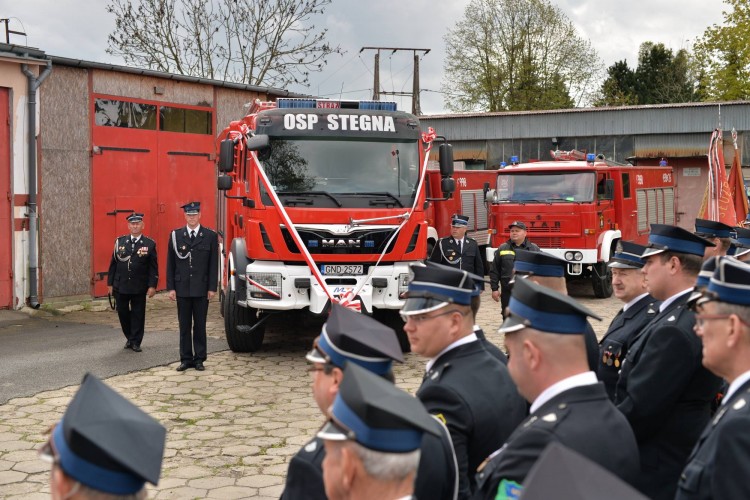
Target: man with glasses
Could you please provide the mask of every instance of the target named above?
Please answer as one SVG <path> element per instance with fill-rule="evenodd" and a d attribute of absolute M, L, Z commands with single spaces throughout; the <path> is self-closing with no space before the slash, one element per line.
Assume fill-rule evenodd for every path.
<path fill-rule="evenodd" d="M 51 497 L 57 499 L 146 499 L 145 482 L 157 485 L 160 475 L 165 443 L 166 429 L 158 422 L 91 374 L 86 374 L 78 391 L 69 405 L 62 419 L 52 430 L 50 438 L 39 451 L 40 458 L 52 464 L 50 481 Z"/>
<path fill-rule="evenodd" d="M 677 483 L 688 455 L 711 416 L 711 405 L 719 389 L 720 379 L 701 366 L 701 345 L 693 330 L 695 323 L 694 313 L 688 309 L 687 304 L 702 264 L 705 247 L 714 247 L 713 243 L 679 227 L 652 223 L 648 246 L 641 257 L 644 261 L 643 271 L 649 292 L 656 299 L 661 301 L 657 315 L 646 327 L 634 336 L 622 365 L 615 392 L 615 403 L 629 421 L 638 441 L 641 471 L 634 485 L 651 499 L 674 499 Z"/>
<path fill-rule="evenodd" d="M 626 481 L 633 481 L 638 472 L 638 457 L 636 441 L 626 419 L 609 400 L 604 388 L 587 364 L 584 333 L 588 326 L 587 317 L 600 318 L 572 299 L 526 279 L 515 283 L 508 309 L 509 314 L 499 330 L 504 335 L 509 355 L 509 371 L 522 396 L 531 404 L 529 417 L 518 427 L 502 446 L 495 450 L 480 467 L 477 474 L 478 487 L 474 499 L 510 498 L 505 493 L 520 490 L 530 470 L 550 443 L 557 442 L 583 455 Z M 608 495 L 602 490 L 602 499 Z"/>
<path fill-rule="evenodd" d="M 694 448 L 680 477 L 676 500 L 750 498 L 750 482 L 746 479 L 750 471 L 750 366 L 750 266 L 731 258 L 721 258 L 707 288 L 697 300 L 695 332 L 702 343 L 702 365 L 713 373 L 729 381 L 729 387 L 714 418 L 707 424 Z"/>
<path fill-rule="evenodd" d="M 475 489 L 474 473 L 482 460 L 501 445 L 526 414 L 526 405 L 518 393 L 505 365 L 486 350 L 473 331 L 474 318 L 471 309 L 471 300 L 476 284 L 467 271 L 443 267 L 411 265 L 413 277 L 408 286 L 407 298 L 401 312 L 405 324 L 404 329 L 413 352 L 428 359 L 425 376 L 417 394 L 429 412 L 445 423 L 450 432 L 459 466 L 459 498 L 468 498 Z"/>
<path fill-rule="evenodd" d="M 424 452 L 420 452 L 420 446 L 427 434 L 436 437 L 441 434 L 440 423 L 430 416 L 418 400 L 355 363 L 348 362 L 345 368 L 343 381 L 330 409 L 327 413 L 328 421 L 317 434 L 318 438 L 324 441 L 326 453 L 323 465 L 325 492 L 329 500 L 378 500 L 426 498 L 433 500 L 443 498 L 420 496 L 414 488 L 414 481 L 420 459 L 424 459 Z M 428 478 L 439 481 L 440 476 Z"/>
<path fill-rule="evenodd" d="M 356 364 L 393 384 L 394 378 L 392 367 L 393 361 L 403 362 L 403 357 L 395 331 L 370 317 L 334 303 L 329 317 L 306 357 L 311 364 L 309 370 L 312 377 L 312 394 L 321 412 L 325 415 L 336 397 L 345 378 L 345 364 Z M 443 431 L 440 436 L 425 435 L 421 447 L 423 451 L 415 488 L 419 498 L 453 499 L 457 490 L 456 464 L 448 432 L 442 425 L 438 425 Z M 289 462 L 285 488 L 281 496 L 282 500 L 309 499 L 326 499 L 326 494 L 323 482 L 322 464 L 325 457 L 323 442 L 317 435 L 304 446 Z"/>

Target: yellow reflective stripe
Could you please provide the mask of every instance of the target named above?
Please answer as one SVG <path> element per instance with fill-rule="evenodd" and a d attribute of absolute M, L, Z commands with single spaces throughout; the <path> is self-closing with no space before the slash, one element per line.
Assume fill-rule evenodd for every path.
<path fill-rule="evenodd" d="M 512 250 L 503 250 L 499 251 L 499 253 L 500 256 L 507 255 L 515 255 L 515 252 Z"/>

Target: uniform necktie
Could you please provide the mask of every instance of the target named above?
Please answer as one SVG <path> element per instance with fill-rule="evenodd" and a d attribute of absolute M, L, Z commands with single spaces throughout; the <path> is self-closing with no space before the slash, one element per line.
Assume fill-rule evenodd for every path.
<path fill-rule="evenodd" d="M 195 231 L 193 230 L 191 230 L 190 234 L 190 238 L 191 242 L 193 242 L 195 238 Z"/>

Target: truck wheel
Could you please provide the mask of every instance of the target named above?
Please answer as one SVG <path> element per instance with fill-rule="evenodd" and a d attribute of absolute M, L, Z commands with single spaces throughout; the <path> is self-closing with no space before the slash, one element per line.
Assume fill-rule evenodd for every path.
<path fill-rule="evenodd" d="M 593 266 L 591 278 L 594 294 L 596 298 L 607 298 L 611 296 L 613 292 L 612 283 L 612 277 L 611 270 L 604 261 L 603 263 L 598 263 Z"/>
<path fill-rule="evenodd" d="M 225 333 L 229 348 L 234 352 L 255 352 L 260 348 L 263 342 L 266 328 L 262 326 L 256 329 L 251 333 L 240 332 L 237 327 L 245 325 L 251 326 L 256 322 L 255 314 L 255 310 L 251 308 L 240 307 L 237 303 L 237 296 L 235 291 L 228 290 L 225 297 L 224 304 L 224 311 Z"/>

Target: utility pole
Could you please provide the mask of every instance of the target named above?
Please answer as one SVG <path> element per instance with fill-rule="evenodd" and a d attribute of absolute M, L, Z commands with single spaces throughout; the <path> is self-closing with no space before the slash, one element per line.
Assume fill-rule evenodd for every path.
<path fill-rule="evenodd" d="M 417 115 L 421 115 L 420 102 L 419 69 L 419 53 L 427 54 L 432 49 L 408 48 L 378 47 L 362 47 L 360 53 L 366 50 L 375 50 L 374 67 L 374 79 L 373 100 L 379 100 L 381 95 L 400 95 L 412 97 L 412 114 Z M 391 55 L 399 51 L 412 51 L 414 59 L 413 72 L 413 88 L 412 92 L 380 91 L 380 84 L 379 68 L 380 64 L 380 51 L 391 51 Z"/>

